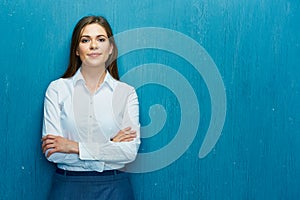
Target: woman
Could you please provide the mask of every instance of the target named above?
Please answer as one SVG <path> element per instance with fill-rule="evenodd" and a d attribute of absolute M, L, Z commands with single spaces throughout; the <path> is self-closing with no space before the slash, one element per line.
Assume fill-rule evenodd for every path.
<path fill-rule="evenodd" d="M 46 92 L 44 106 L 44 112 L 42 148 L 48 160 L 57 164 L 57 169 L 54 175 L 49 199 L 133 199 L 132 187 L 126 174 L 121 172 L 125 164 L 133 161 L 136 157 L 140 141 L 140 133 L 138 99 L 134 88 L 119 81 L 117 65 L 117 49 L 110 26 L 105 18 L 96 16 L 88 16 L 81 19 L 74 28 L 71 45 L 69 65 L 62 78 L 51 82 Z"/>

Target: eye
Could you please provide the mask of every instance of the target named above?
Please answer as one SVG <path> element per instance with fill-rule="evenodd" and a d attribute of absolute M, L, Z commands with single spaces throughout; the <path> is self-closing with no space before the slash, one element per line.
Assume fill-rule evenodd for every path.
<path fill-rule="evenodd" d="M 105 42 L 106 40 L 106 38 L 99 38 L 98 41 L 101 42 Z"/>
<path fill-rule="evenodd" d="M 83 38 L 82 40 L 81 38 L 81 43 L 85 43 L 89 42 L 89 39 Z"/>

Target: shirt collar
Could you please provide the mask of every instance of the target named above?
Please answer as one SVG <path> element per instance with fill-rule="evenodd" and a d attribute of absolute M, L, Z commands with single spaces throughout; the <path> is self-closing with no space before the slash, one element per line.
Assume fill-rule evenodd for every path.
<path fill-rule="evenodd" d="M 73 81 L 74 87 L 77 83 L 82 82 L 84 83 L 85 81 L 83 77 L 81 72 L 81 68 L 79 68 L 73 77 Z"/>
<path fill-rule="evenodd" d="M 115 89 L 116 81 L 110 74 L 107 69 L 106 71 L 106 75 L 103 82 L 105 84 L 107 84 L 112 91 Z"/>
<path fill-rule="evenodd" d="M 108 85 L 111 90 L 114 90 L 115 88 L 116 83 L 115 83 L 116 81 L 110 74 L 106 69 L 106 73 L 103 83 L 104 84 Z M 82 82 L 80 83 L 85 83 L 85 81 L 83 77 L 81 72 L 81 68 L 79 68 L 73 77 L 73 82 L 74 86 L 79 83 Z"/>

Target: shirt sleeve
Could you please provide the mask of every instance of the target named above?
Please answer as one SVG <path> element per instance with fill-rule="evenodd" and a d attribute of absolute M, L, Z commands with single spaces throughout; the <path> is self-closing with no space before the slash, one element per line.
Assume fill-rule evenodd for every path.
<path fill-rule="evenodd" d="M 56 82 L 52 82 L 49 86 L 46 92 L 44 102 L 44 110 L 43 127 L 42 136 L 45 136 L 49 134 L 55 135 L 59 136 L 64 137 L 61 127 L 60 118 L 61 111 L 59 101 L 59 94 L 57 89 L 57 84 Z M 53 153 L 50 157 L 46 157 L 49 151 L 48 149 L 45 153 L 46 158 L 51 162 L 58 163 L 71 164 L 74 166 L 80 166 L 82 167 L 86 164 L 80 160 L 78 155 L 76 154 L 57 153 Z"/>
<path fill-rule="evenodd" d="M 140 135 L 139 112 L 139 107 L 138 98 L 136 93 L 133 87 L 128 96 L 124 111 L 121 128 L 122 129 L 126 127 L 130 127 L 137 132 L 137 137 L 133 141 L 127 142 L 115 142 L 109 141 L 105 143 L 79 143 L 79 155 L 80 159 L 85 160 L 98 160 L 107 163 L 121 164 L 123 165 L 131 162 L 135 160 L 138 150 L 140 143 Z"/>

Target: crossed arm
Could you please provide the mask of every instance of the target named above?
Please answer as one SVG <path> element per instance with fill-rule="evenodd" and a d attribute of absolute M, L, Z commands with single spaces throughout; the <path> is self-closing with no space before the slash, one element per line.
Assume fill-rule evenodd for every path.
<path fill-rule="evenodd" d="M 45 136 L 42 139 L 42 149 L 44 154 L 48 149 L 47 157 L 49 157 L 54 153 L 61 152 L 59 153 L 76 154 L 80 155 L 79 154 L 79 144 L 78 142 L 59 136 L 50 134 Z M 131 128 L 132 127 L 127 127 L 126 129 L 120 130 L 116 136 L 112 138 L 111 139 L 112 142 L 128 142 L 133 141 L 136 137 L 136 131 Z"/>
<path fill-rule="evenodd" d="M 96 165 L 98 161 L 103 162 L 125 164 L 134 160 L 140 143 L 139 123 L 138 122 L 138 103 L 137 96 L 134 90 L 130 93 L 126 106 L 126 111 L 123 116 L 122 127 L 128 127 L 121 130 L 112 138 L 108 141 L 104 143 L 90 142 L 92 143 L 78 142 L 71 138 L 65 137 L 62 133 L 60 122 L 60 111 L 61 113 L 57 87 L 50 85 L 46 93 L 44 108 L 44 119 L 42 143 L 42 149 L 49 161 L 57 163 L 63 163 L 81 166 L 86 162 L 95 161 Z"/>

